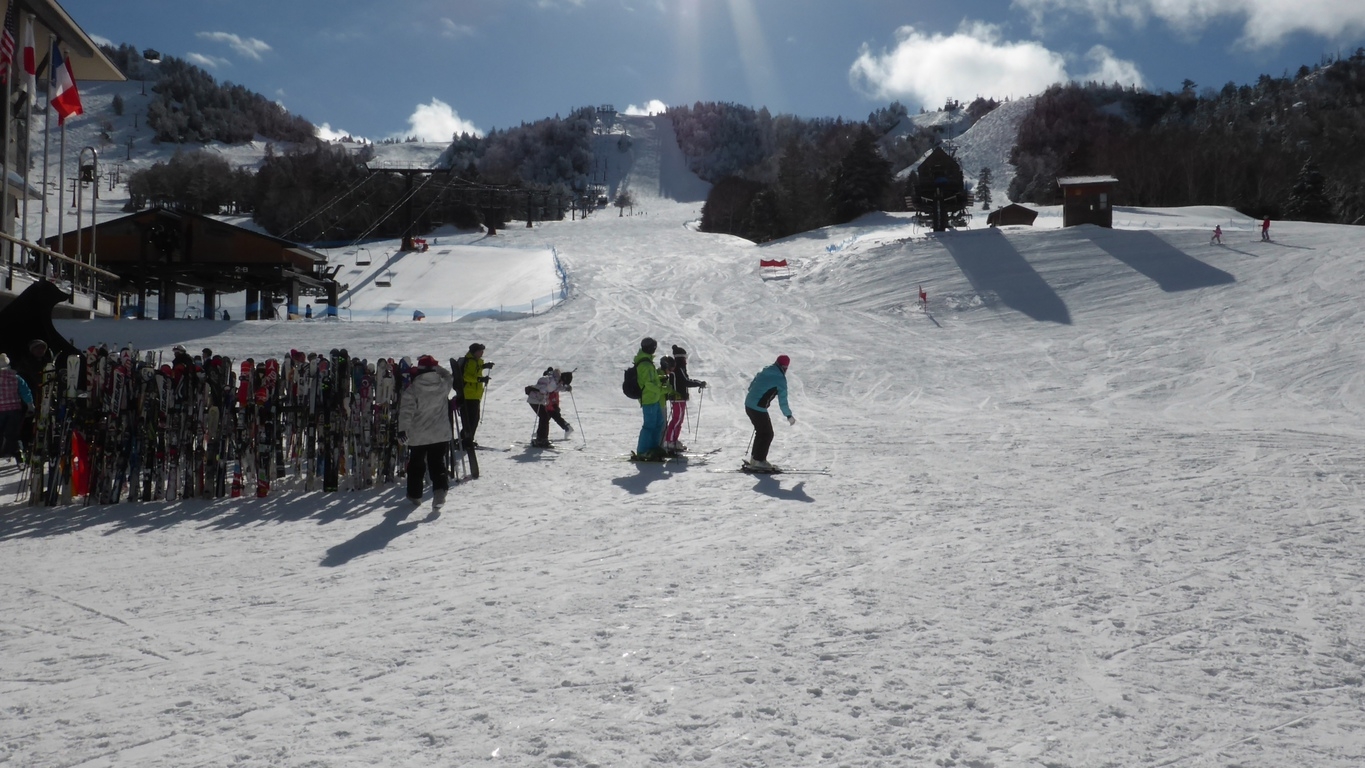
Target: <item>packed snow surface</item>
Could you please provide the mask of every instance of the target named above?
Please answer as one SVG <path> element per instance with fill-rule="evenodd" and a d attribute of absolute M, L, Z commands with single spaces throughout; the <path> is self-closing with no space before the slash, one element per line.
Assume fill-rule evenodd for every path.
<path fill-rule="evenodd" d="M 1044 209 L 1036 227 L 929 234 L 885 213 L 762 246 L 697 231 L 698 205 L 656 198 L 644 214 L 509 227 L 498 235 L 506 248 L 559 254 L 568 298 L 546 314 L 462 322 L 59 322 L 78 345 L 107 342 L 166 352 L 176 342 L 237 358 L 346 347 L 353 356 L 458 355 L 479 340 L 494 363 L 480 443 L 483 477 L 455 488 L 443 509 L 406 509 L 400 488 L 322 494 L 279 483 L 269 498 L 42 508 L 14 504 L 14 470 L 0 474 L 0 760 L 16 766 L 593 766 L 969 766 L 973 768 L 1135 766 L 1355 767 L 1365 763 L 1365 618 L 1362 441 L 1365 435 L 1365 260 L 1358 228 L 1277 221 L 1263 243 L 1252 221 L 1224 208 L 1116 210 L 1114 230 L 1059 227 L 1056 209 Z M 684 441 L 713 455 L 671 465 L 629 464 L 642 414 L 616 384 L 644 335 L 688 349 L 691 374 L 711 384 L 692 404 Z M 771 459 L 787 468 L 830 472 L 756 477 L 735 473 L 751 434 L 742 399 L 751 376 L 786 353 L 795 426 L 779 420 Z M 521 392 L 548 364 L 578 371 L 564 409 L 577 430 L 553 452 L 522 448 L 535 422 Z M 635 161 L 636 189 L 661 188 Z M 790 269 L 760 269 L 759 259 L 787 259 Z M 1217 223 L 1226 244 L 1208 244 Z"/>

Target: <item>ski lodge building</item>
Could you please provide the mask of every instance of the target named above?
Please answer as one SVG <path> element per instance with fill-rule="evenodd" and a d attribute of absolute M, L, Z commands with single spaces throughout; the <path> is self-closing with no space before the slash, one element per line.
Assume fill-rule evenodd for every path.
<path fill-rule="evenodd" d="M 1112 190 L 1119 180 L 1112 176 L 1075 176 L 1071 177 L 1059 177 L 1057 181 L 1063 192 L 1063 228 L 1086 224 L 1092 224 L 1106 228 L 1112 228 Z"/>

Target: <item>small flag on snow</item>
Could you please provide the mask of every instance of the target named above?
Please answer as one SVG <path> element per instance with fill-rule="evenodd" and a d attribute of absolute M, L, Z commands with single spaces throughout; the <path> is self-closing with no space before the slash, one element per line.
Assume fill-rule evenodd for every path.
<path fill-rule="evenodd" d="M 83 114 L 83 110 L 79 95 L 69 61 L 63 57 L 59 47 L 54 44 L 53 51 L 53 94 L 50 99 L 52 106 L 56 109 L 59 119 L 59 124 L 64 123 L 67 117 Z"/>

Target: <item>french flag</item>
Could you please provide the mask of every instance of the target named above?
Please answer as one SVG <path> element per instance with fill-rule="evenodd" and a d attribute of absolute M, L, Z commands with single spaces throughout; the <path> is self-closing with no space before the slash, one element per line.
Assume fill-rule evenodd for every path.
<path fill-rule="evenodd" d="M 51 105 L 56 109 L 59 119 L 59 124 L 64 124 L 67 117 L 83 114 L 83 109 L 69 61 L 63 57 L 59 48 L 54 45 L 53 50 L 53 94 L 50 99 Z"/>

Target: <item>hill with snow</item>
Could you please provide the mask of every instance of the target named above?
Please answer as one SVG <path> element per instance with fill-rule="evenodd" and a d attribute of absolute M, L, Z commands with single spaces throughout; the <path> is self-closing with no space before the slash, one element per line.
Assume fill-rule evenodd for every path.
<path fill-rule="evenodd" d="M 568 298 L 545 314 L 450 323 L 61 321 L 78 345 L 108 342 L 167 353 L 176 342 L 241 359 L 345 347 L 356 357 L 432 354 L 442 361 L 481 341 L 496 364 L 484 403 L 482 477 L 455 488 L 443 509 L 407 507 L 401 488 L 325 494 L 278 482 L 268 498 L 33 509 L 14 502 L 15 471 L 0 473 L 0 613 L 1 761 L 22 765 L 750 765 L 960 765 L 984 768 L 1126 765 L 1358 766 L 1365 749 L 1360 723 L 1365 595 L 1362 441 L 1365 437 L 1365 261 L 1356 229 L 1285 221 L 1262 243 L 1253 222 L 1226 208 L 1115 210 L 1115 229 L 1060 228 L 1058 210 L 1045 208 L 1037 226 L 927 234 L 902 215 L 883 213 L 764 245 L 697 231 L 700 204 L 656 195 L 641 216 L 602 215 L 500 231 L 501 247 L 530 255 L 553 249 L 564 271 Z M 705 455 L 666 465 L 628 463 L 642 415 L 616 384 L 644 335 L 689 351 L 690 373 L 710 385 L 695 395 L 683 439 Z M 779 420 L 771 459 L 800 473 L 755 478 L 735 472 L 752 435 L 742 402 L 753 374 L 786 353 L 794 426 Z M 525 448 L 535 418 L 522 392 L 550 364 L 577 371 L 565 410 L 576 431 L 551 451 Z M 666 190 L 664 161 L 638 154 L 614 176 L 635 191 Z M 1227 233 L 1224 246 L 1208 244 L 1214 223 Z M 789 270 L 761 268 L 760 259 L 787 260 Z M 424 280 L 457 290 L 457 275 Z"/>

